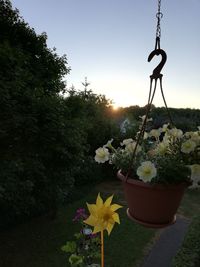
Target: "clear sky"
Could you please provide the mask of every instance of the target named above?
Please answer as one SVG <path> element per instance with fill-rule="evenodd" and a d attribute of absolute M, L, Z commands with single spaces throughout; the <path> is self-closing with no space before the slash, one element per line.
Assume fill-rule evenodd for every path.
<path fill-rule="evenodd" d="M 12 0 L 13 6 L 19 9 L 21 15 L 38 34 L 46 32 L 48 36 L 48 48 L 56 47 L 59 55 L 66 54 L 71 71 L 66 78 L 68 87 L 73 84 L 78 90 L 83 88 L 81 84 L 86 76 L 91 84 L 90 88 L 97 94 L 105 94 L 107 98 L 112 99 L 116 105 L 123 106 L 138 105 L 142 106 L 146 104 L 149 90 L 149 76 L 160 60 L 160 58 L 154 58 L 149 64 L 147 61 L 148 55 L 154 48 L 155 44 L 157 0 Z M 161 23 L 161 48 L 167 52 L 168 60 L 162 71 L 163 75 L 163 87 L 166 99 L 169 107 L 179 107 L 200 108 L 200 0 L 162 0 L 161 9 L 163 16 Z M 163 106 L 161 95 L 158 90 L 153 103 L 157 106 Z"/>

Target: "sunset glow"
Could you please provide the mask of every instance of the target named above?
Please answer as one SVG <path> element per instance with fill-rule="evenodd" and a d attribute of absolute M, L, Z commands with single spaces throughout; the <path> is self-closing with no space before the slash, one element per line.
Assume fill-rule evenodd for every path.
<path fill-rule="evenodd" d="M 116 111 L 120 108 L 119 107 L 117 104 L 113 104 L 112 107 L 113 110 Z"/>
<path fill-rule="evenodd" d="M 13 5 L 20 10 L 20 14 L 38 33 L 47 32 L 48 37 L 47 44 L 50 48 L 56 47 L 59 55 L 66 54 L 71 71 L 66 77 L 68 88 L 73 84 L 77 90 L 82 90 L 82 82 L 87 76 L 91 89 L 98 94 L 104 94 L 108 99 L 113 100 L 115 108 L 118 106 L 123 107 L 134 105 L 144 106 L 147 102 L 149 83 L 149 76 L 160 61 L 159 57 L 154 57 L 152 62 L 147 62 L 148 56 L 154 48 L 156 23 L 156 1 L 105 1 L 60 1 L 59 6 L 56 1 L 22 0 L 13 0 Z M 200 77 L 199 73 L 200 62 L 197 58 L 200 40 L 200 35 L 196 34 L 199 30 L 200 24 L 199 15 L 200 1 L 187 1 L 173 1 L 163 1 L 162 6 L 163 17 L 161 23 L 162 30 L 161 47 L 168 55 L 167 61 L 162 71 L 163 77 L 163 86 L 168 106 L 179 108 L 199 108 L 200 90 L 199 91 Z M 165 106 L 158 89 L 154 101 L 155 106 Z M 175 13 L 176 8 L 181 11 Z M 70 11 L 66 17 L 66 10 Z"/>

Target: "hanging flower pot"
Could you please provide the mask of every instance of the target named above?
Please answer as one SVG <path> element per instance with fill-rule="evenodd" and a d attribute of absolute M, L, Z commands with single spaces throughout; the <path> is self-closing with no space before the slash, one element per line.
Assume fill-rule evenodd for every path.
<path fill-rule="evenodd" d="M 145 226 L 152 227 L 163 227 L 173 223 L 177 220 L 175 215 L 180 203 L 185 190 L 190 183 L 194 186 L 198 186 L 200 179 L 200 128 L 196 131 L 192 131 L 184 133 L 182 130 L 175 127 L 166 102 L 162 85 L 162 76 L 161 71 L 167 59 L 167 55 L 165 51 L 160 48 L 160 38 L 161 34 L 160 21 L 163 15 L 160 11 L 161 0 L 158 0 L 157 26 L 155 48 L 150 54 L 148 58 L 148 63 L 156 56 L 161 56 L 161 60 L 154 70 L 150 78 L 150 86 L 147 105 L 146 106 L 146 114 L 141 117 L 142 122 L 135 137 L 123 140 L 119 147 L 115 148 L 112 144 L 112 140 L 102 147 L 96 150 L 95 160 L 99 163 L 103 163 L 107 161 L 118 169 L 118 178 L 122 181 L 128 206 L 127 214 L 132 219 Z M 149 117 L 158 83 L 159 84 L 162 96 L 168 116 L 169 123 L 157 129 L 153 129 L 152 125 L 147 124 L 152 121 Z"/>
<path fill-rule="evenodd" d="M 137 222 L 145 226 L 149 227 L 158 228 L 167 226 L 174 223 L 176 220 L 176 213 L 179 206 L 185 190 L 189 184 L 183 183 L 176 185 L 166 185 L 154 184 L 152 185 L 139 180 L 132 179 L 125 177 L 119 169 L 117 176 L 122 182 L 128 207 L 127 211 L 128 217 Z"/>
<path fill-rule="evenodd" d="M 113 140 L 108 141 L 104 146 L 96 150 L 95 160 L 99 163 L 103 163 L 108 162 L 114 165 L 119 170 L 117 176 L 122 182 L 128 207 L 127 213 L 130 218 L 147 227 L 164 227 L 173 223 L 176 221 L 176 213 L 179 206 L 185 190 L 190 185 L 197 186 L 200 181 L 200 130 L 184 133 L 179 129 L 175 128 L 169 129 L 169 125 L 163 125 L 163 127 L 145 132 L 141 143 L 139 144 L 135 140 L 131 138 L 123 140 L 118 147 L 112 145 Z"/>

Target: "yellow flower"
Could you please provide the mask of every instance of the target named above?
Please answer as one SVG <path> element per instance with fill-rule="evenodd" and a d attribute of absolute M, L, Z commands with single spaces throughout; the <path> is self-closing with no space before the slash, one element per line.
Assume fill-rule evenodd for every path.
<path fill-rule="evenodd" d="M 196 146 L 195 142 L 192 141 L 192 140 L 188 140 L 184 142 L 181 147 L 181 151 L 186 154 L 190 154 L 188 153 L 193 152 Z"/>
<path fill-rule="evenodd" d="M 157 171 L 153 163 L 149 161 L 144 161 L 146 162 L 142 162 L 141 166 L 137 168 L 137 174 L 139 177 L 141 179 L 145 182 L 151 181 L 151 179 L 157 175 Z"/>
<path fill-rule="evenodd" d="M 116 221 L 119 225 L 120 223 L 119 216 L 115 211 L 122 207 L 123 206 L 121 206 L 117 204 L 111 204 L 113 196 L 113 195 L 107 198 L 107 199 L 103 204 L 103 201 L 99 193 L 96 200 L 96 204 L 87 204 L 88 209 L 90 213 L 90 216 L 83 222 L 89 225 L 94 227 L 93 233 L 102 232 L 100 231 L 107 230 L 108 234 L 110 235 Z"/>

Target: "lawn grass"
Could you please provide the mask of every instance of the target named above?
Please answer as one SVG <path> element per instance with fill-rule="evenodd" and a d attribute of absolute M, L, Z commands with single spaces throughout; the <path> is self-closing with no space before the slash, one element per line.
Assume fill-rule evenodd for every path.
<path fill-rule="evenodd" d="M 179 251 L 173 261 L 173 267 L 199 267 L 200 265 L 200 212 L 199 215 L 194 216 L 183 242 L 181 249 Z"/>
<path fill-rule="evenodd" d="M 175 267 L 199 267 L 200 265 L 200 189 L 194 189 L 192 190 L 188 189 L 185 194 L 180 207 L 179 209 L 179 213 L 184 216 L 191 219 L 191 223 L 185 237 L 182 245 L 176 256 L 173 260 L 172 266 Z"/>
<path fill-rule="evenodd" d="M 197 214 L 200 214 L 200 190 L 199 188 L 197 189 L 188 189 L 185 193 L 179 209 L 178 212 L 179 213 L 184 216 L 190 218 Z"/>
<path fill-rule="evenodd" d="M 93 190 L 89 194 L 69 205 L 60 209 L 56 220 L 50 222 L 48 218 L 43 217 L 32 220 L 32 221 L 0 234 L 0 267 L 65 267 L 69 266 L 67 256 L 60 250 L 61 246 L 65 244 L 67 240 L 73 239 L 73 234 L 77 231 L 79 231 L 79 225 L 72 222 L 76 209 L 80 207 L 86 207 L 86 202 L 93 203 L 95 202 L 97 194 L 97 190 Z M 120 212 L 121 225 L 116 225 L 113 230 L 109 238 L 105 235 L 105 267 L 134 267 L 136 262 L 142 258 L 144 249 L 154 235 L 155 230 L 143 228 L 129 220 L 126 215 L 126 208 L 124 207 Z M 118 203 L 116 196 L 113 202 Z M 102 194 L 103 198 L 105 198 L 106 194 Z"/>
<path fill-rule="evenodd" d="M 141 261 L 144 255 L 144 250 L 147 245 L 151 240 L 155 234 L 155 230 L 145 228 L 133 222 L 127 217 L 126 212 L 126 208 L 119 211 L 120 215 L 121 222 L 120 226 L 116 225 L 116 226 L 109 238 L 106 238 L 105 247 L 106 248 L 105 252 L 105 267 L 135 267 L 137 262 Z"/>
<path fill-rule="evenodd" d="M 79 231 L 79 225 L 72 222 L 76 210 L 81 207 L 86 207 L 86 202 L 93 203 L 95 202 L 98 191 L 105 192 L 101 194 L 104 199 L 114 191 L 116 190 L 116 195 L 114 198 L 114 203 L 118 203 L 122 201 L 119 190 L 116 185 L 108 182 L 102 188 L 102 185 L 96 189 L 81 188 L 80 192 L 74 192 L 74 199 L 80 199 L 68 205 L 59 209 L 58 216 L 53 222 L 46 217 L 38 218 L 24 224 L 18 226 L 11 230 L 0 233 L 0 267 L 69 267 L 67 256 L 60 250 L 61 246 L 65 244 L 67 240 L 72 240 L 75 232 Z M 105 267 L 136 267 L 138 262 L 142 261 L 146 248 L 151 242 L 157 231 L 143 227 L 129 220 L 126 215 L 126 206 L 119 210 L 121 222 L 121 225 L 116 224 L 109 238 L 105 235 Z M 200 190 L 188 190 L 185 194 L 181 205 L 179 209 L 179 214 L 190 218 L 195 214 L 200 213 Z"/>

